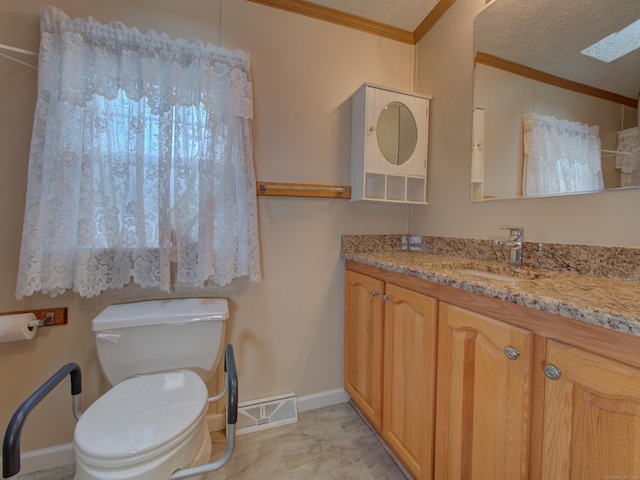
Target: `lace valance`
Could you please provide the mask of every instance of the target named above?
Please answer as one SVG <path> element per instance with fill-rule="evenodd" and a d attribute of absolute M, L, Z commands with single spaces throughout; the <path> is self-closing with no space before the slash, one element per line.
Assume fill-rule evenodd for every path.
<path fill-rule="evenodd" d="M 172 40 L 167 35 L 154 32 L 142 33 L 119 22 L 100 24 L 92 17 L 73 19 L 62 11 L 52 6 L 42 6 L 41 11 L 41 32 L 39 85 L 43 92 L 54 86 L 58 91 L 59 99 L 75 106 L 84 106 L 96 93 L 108 99 L 115 99 L 121 89 L 130 98 L 137 101 L 143 96 L 147 98 L 153 114 L 163 113 L 177 103 L 188 107 L 202 103 L 209 112 L 215 112 L 221 102 L 231 101 L 235 115 L 249 119 L 253 117 L 253 104 L 249 54 L 238 50 L 232 51 L 198 41 L 191 44 L 184 39 Z M 61 61 L 67 67 L 61 70 L 57 66 Z"/>
<path fill-rule="evenodd" d="M 616 156 L 615 167 L 619 169 L 624 173 L 632 173 L 635 171 L 640 159 L 640 148 L 638 131 L 638 127 L 634 127 L 617 132 L 617 137 L 618 141 L 616 150 L 619 152 Z"/>

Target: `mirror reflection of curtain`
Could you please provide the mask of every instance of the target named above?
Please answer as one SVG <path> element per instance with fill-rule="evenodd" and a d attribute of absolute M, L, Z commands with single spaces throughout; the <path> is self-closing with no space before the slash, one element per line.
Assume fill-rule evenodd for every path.
<path fill-rule="evenodd" d="M 568 193 L 601 190 L 603 186 L 601 166 L 601 147 L 598 126 L 592 126 L 532 113 L 528 113 L 523 115 L 524 133 L 524 167 L 523 192 L 525 196 Z"/>
<path fill-rule="evenodd" d="M 618 141 L 616 151 L 617 151 L 615 163 L 615 167 L 621 171 L 621 186 L 624 187 L 636 185 L 636 167 L 640 159 L 640 155 L 638 127 L 628 128 L 617 132 L 617 137 Z"/>

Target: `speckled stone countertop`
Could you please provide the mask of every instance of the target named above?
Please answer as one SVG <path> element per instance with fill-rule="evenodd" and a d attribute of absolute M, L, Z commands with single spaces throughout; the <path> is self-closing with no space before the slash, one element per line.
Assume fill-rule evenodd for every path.
<path fill-rule="evenodd" d="M 531 267 L 526 264 L 522 270 L 512 273 L 518 277 L 513 280 L 486 278 L 467 271 L 472 270 L 497 273 L 503 276 L 511 274 L 504 261 L 486 260 L 487 253 L 471 255 L 465 250 L 460 256 L 448 254 L 443 255 L 440 248 L 433 248 L 437 253 L 425 252 L 423 247 L 406 248 L 406 236 L 402 237 L 403 246 L 396 250 L 387 245 L 367 246 L 360 244 L 360 248 L 353 248 L 353 238 L 362 236 L 344 236 L 343 240 L 342 257 L 350 260 L 479 294 L 633 335 L 640 336 L 640 283 L 636 278 L 626 279 L 614 276 L 600 276 L 580 274 L 569 268 L 555 270 Z M 375 240 L 385 242 L 392 236 L 377 236 Z M 629 255 L 637 255 L 636 249 L 630 249 Z M 541 246 L 536 244 L 535 249 L 542 250 Z M 474 248 L 475 253 L 482 249 Z M 628 264 L 629 257 L 623 263 Z"/>

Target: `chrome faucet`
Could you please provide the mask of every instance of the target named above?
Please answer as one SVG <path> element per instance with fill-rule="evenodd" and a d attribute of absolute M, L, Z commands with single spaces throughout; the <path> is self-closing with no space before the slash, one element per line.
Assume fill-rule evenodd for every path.
<path fill-rule="evenodd" d="M 523 265 L 523 242 L 524 228 L 520 227 L 516 227 L 502 226 L 501 229 L 505 230 L 509 230 L 509 241 L 497 240 L 494 241 L 494 245 L 499 246 L 510 246 L 510 259 L 509 266 L 513 268 L 521 268 Z"/>

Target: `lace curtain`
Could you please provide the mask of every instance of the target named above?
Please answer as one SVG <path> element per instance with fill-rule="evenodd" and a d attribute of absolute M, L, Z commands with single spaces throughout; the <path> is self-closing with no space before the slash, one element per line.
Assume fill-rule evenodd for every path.
<path fill-rule="evenodd" d="M 36 292 L 55 294 L 71 289 L 88 298 L 132 282 L 169 291 L 173 282 L 202 286 L 208 279 L 223 286 L 236 277 L 248 275 L 252 281 L 261 278 L 254 171 L 250 122 L 253 113 L 249 58 L 245 53 L 171 38 L 152 32 L 145 34 L 118 23 L 103 25 L 91 18 L 73 19 L 53 7 L 41 8 L 41 38 L 37 100 L 30 156 L 26 206 L 16 295 L 18 299 Z"/>
<path fill-rule="evenodd" d="M 615 162 L 615 167 L 621 170 L 621 186 L 623 187 L 636 185 L 636 168 L 640 161 L 640 148 L 638 131 L 638 127 L 628 128 L 617 132 L 617 152 Z"/>
<path fill-rule="evenodd" d="M 601 150 L 598 126 L 592 126 L 537 114 L 528 113 L 523 116 L 524 132 L 524 161 L 523 192 L 524 196 L 554 194 L 600 190 L 604 187 L 601 168 Z"/>

